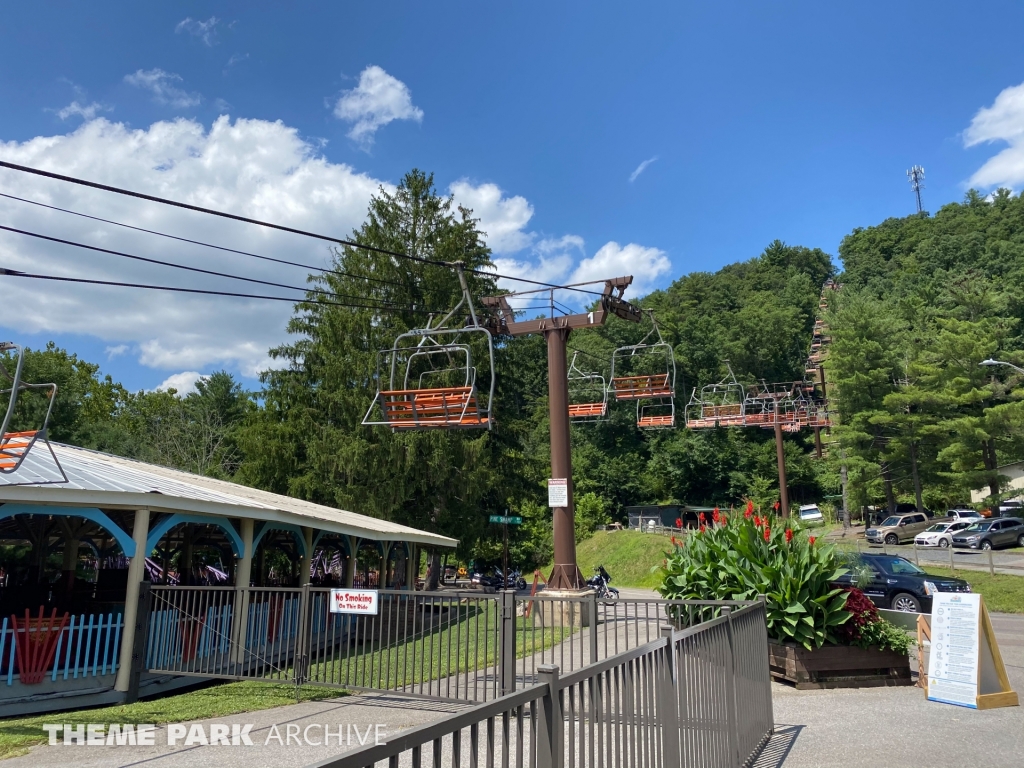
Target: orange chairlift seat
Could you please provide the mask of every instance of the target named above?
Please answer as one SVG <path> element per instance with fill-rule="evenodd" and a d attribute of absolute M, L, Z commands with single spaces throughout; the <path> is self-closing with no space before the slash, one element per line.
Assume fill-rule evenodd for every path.
<path fill-rule="evenodd" d="M 724 360 L 729 375 L 718 383 L 706 385 L 700 390 L 699 397 L 695 387 L 686 411 L 686 423 L 688 428 L 713 428 L 719 426 L 742 426 L 744 422 L 745 404 L 743 387 L 736 379 L 728 360 Z"/>
<path fill-rule="evenodd" d="M 674 398 L 675 392 L 676 366 L 672 347 L 663 339 L 653 313 L 649 312 L 653 327 L 639 343 L 618 348 L 612 354 L 610 390 L 618 401 L 637 401 L 637 427 L 642 428 L 670 428 L 675 426 Z"/>
<path fill-rule="evenodd" d="M 378 354 L 377 376 L 378 390 L 362 421 L 362 425 L 387 426 L 394 431 L 482 428 L 490 429 L 493 425 L 491 410 L 495 387 L 493 340 L 490 332 L 479 322 L 462 270 L 458 268 L 462 297 L 453 309 L 436 323 L 400 334 L 392 347 Z M 478 370 L 474 355 L 483 355 L 487 368 L 483 374 L 486 384 L 482 392 L 478 385 Z M 468 323 L 460 324 L 464 319 L 464 311 L 469 313 Z"/>
<path fill-rule="evenodd" d="M 596 421 L 607 417 L 607 384 L 605 378 L 602 374 L 594 372 L 584 372 L 577 366 L 578 352 L 574 352 L 569 368 L 567 378 L 569 402 L 568 409 L 570 419 L 578 423 Z"/>
<path fill-rule="evenodd" d="M 6 380 L 11 386 L 0 390 L 0 396 L 8 395 L 7 406 L 0 429 L 0 475 L 12 475 L 18 471 L 39 441 L 47 446 L 51 458 L 61 476 L 61 480 L 49 479 L 42 477 L 28 478 L 22 481 L 4 481 L 2 485 L 42 484 L 68 481 L 47 439 L 47 428 L 57 394 L 57 384 L 31 384 L 23 381 L 24 354 L 22 348 L 12 342 L 0 342 L 0 353 L 14 352 L 16 356 L 12 373 L 5 364 L 7 360 L 0 356 L 0 381 Z M 34 390 L 46 390 L 47 404 L 41 423 L 34 430 L 9 430 L 15 418 L 19 396 Z"/>

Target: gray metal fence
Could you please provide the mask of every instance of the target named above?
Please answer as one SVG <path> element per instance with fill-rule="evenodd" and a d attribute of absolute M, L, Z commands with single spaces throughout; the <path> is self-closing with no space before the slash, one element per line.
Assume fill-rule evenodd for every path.
<path fill-rule="evenodd" d="M 510 766 L 536 768 L 665 768 L 683 765 L 701 768 L 739 768 L 750 763 L 773 731 L 773 723 L 764 606 L 759 602 L 739 608 L 719 607 L 719 616 L 678 630 L 662 625 L 658 638 L 563 675 L 557 665 L 541 664 L 536 671 L 538 681 L 498 699 L 396 735 L 385 744 L 367 746 L 318 764 L 318 768 L 397 768 L 401 766 L 445 768 Z"/>

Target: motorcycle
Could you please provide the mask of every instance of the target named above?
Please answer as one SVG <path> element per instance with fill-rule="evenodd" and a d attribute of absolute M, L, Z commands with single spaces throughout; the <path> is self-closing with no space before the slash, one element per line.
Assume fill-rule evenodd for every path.
<path fill-rule="evenodd" d="M 470 580 L 472 584 L 484 587 L 489 587 L 497 589 L 512 589 L 525 590 L 528 585 L 518 569 L 512 569 L 505 575 L 500 568 L 494 567 L 492 571 L 487 573 L 476 571 L 473 573 Z"/>
<path fill-rule="evenodd" d="M 607 571 L 602 565 L 597 565 L 594 570 L 596 574 L 586 581 L 587 586 L 595 590 L 597 594 L 597 599 L 619 599 L 619 591 L 615 588 L 609 586 L 611 578 Z"/>

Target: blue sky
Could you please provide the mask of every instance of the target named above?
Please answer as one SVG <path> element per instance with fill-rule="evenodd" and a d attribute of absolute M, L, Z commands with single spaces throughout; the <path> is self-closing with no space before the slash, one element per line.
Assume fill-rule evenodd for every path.
<path fill-rule="evenodd" d="M 359 223 L 369 193 L 415 166 L 435 173 L 438 186 L 479 210 L 505 268 L 561 279 L 635 270 L 642 289 L 665 285 L 680 274 L 750 258 L 775 238 L 836 253 L 843 234 L 915 208 L 905 172 L 914 163 L 926 167 L 925 209 L 961 199 L 971 180 L 986 189 L 1024 184 L 1024 64 L 1024 6 L 1018 3 L 866 3 L 852 9 L 814 3 L 610 3 L 426 4 L 114 3 L 5 5 L 0 37 L 0 157 L 345 235 Z M 137 389 L 225 367 L 250 378 L 266 362 L 265 349 L 281 340 L 289 310 L 228 302 L 197 303 L 153 294 L 139 298 L 99 289 L 10 286 L 9 278 L 0 295 L 26 309 L 2 333 L 37 346 L 52 337 Z M 0 191 L 134 223 L 323 262 L 323 247 L 135 205 L 96 193 L 68 192 L 0 170 Z M 183 281 L 181 277 L 67 253 L 2 234 L 0 264 L 56 273 Z M 216 258 L 27 210 L 24 204 L 0 200 L 0 219 L 208 265 Z M 325 203 L 323 190 L 341 190 Z"/>

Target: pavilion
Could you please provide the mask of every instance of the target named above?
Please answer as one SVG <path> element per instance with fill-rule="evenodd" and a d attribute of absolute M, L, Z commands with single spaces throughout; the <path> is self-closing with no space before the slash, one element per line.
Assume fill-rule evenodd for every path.
<path fill-rule="evenodd" d="M 67 696 L 75 696 L 75 706 L 116 702 L 124 699 L 133 650 L 133 627 L 142 583 L 188 586 L 205 585 L 244 587 L 319 585 L 323 586 L 414 589 L 421 548 L 455 547 L 457 540 L 383 520 L 215 479 L 54 442 L 52 455 L 40 445 L 14 473 L 0 475 L 0 715 L 68 707 Z M 15 651 L 16 633 L 29 631 L 25 611 L 35 620 L 40 610 L 71 616 L 44 668 L 23 674 Z"/>

